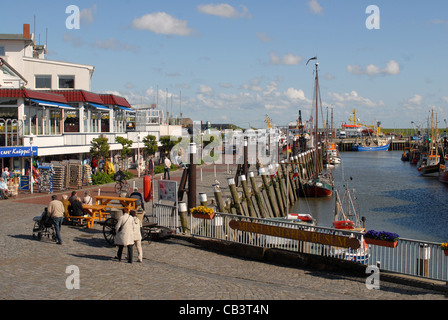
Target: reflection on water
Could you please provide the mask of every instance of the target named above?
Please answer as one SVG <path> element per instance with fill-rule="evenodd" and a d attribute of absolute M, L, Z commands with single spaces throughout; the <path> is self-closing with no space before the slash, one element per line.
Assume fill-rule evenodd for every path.
<path fill-rule="evenodd" d="M 436 177 L 422 177 L 416 167 L 408 162 L 401 161 L 401 150 L 392 152 L 347 152 L 341 153 L 342 163 L 333 169 L 333 175 L 335 179 L 335 186 L 342 196 L 344 192 L 344 182 L 348 181 L 350 189 L 355 191 L 357 198 L 356 203 L 359 215 L 366 218 L 366 229 L 383 230 L 397 233 L 403 238 L 442 242 L 448 241 L 448 214 L 447 205 L 448 187 L 438 181 Z M 334 211 L 334 198 L 326 199 L 316 199 L 300 198 L 299 203 L 292 208 L 290 212 L 300 212 L 312 214 L 321 226 L 332 226 Z"/>

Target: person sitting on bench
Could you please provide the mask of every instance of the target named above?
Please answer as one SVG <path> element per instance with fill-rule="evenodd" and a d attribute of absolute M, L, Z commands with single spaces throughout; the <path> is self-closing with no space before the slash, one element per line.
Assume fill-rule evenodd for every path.
<path fill-rule="evenodd" d="M 77 198 L 74 198 L 69 207 L 69 210 L 70 216 L 83 216 L 84 214 L 83 206 L 79 197 L 75 197 Z"/>

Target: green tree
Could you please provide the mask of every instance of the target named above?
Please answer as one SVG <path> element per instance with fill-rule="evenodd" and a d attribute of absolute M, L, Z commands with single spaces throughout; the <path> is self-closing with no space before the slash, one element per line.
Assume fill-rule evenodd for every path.
<path fill-rule="evenodd" d="M 116 142 L 122 144 L 121 157 L 123 159 L 130 155 L 131 154 L 131 150 L 130 147 L 132 146 L 133 142 L 134 141 L 118 136 L 115 140 Z"/>
<path fill-rule="evenodd" d="M 147 155 L 153 155 L 157 152 L 158 146 L 157 142 L 156 137 L 152 135 L 149 135 L 145 137 L 142 140 L 145 146 L 144 153 Z"/>
<path fill-rule="evenodd" d="M 181 139 L 180 137 L 177 141 L 175 140 L 171 140 L 171 137 L 169 136 L 161 136 L 159 140 L 161 144 L 164 151 L 170 153 L 173 147 L 181 141 Z"/>
<path fill-rule="evenodd" d="M 106 158 L 109 156 L 109 152 L 110 148 L 107 138 L 100 137 L 98 138 L 92 139 L 91 143 L 90 152 L 91 156 L 95 158 L 99 158 L 102 156 Z"/>

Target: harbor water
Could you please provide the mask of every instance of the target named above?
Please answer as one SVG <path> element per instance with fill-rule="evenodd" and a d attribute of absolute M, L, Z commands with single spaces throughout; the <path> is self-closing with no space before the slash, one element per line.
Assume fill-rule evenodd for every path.
<path fill-rule="evenodd" d="M 438 181 L 437 177 L 423 177 L 417 170 L 416 166 L 401 160 L 402 151 L 390 151 L 388 152 L 341 152 L 342 163 L 331 169 L 335 182 L 335 187 L 342 198 L 344 191 L 344 184 L 348 182 L 349 189 L 353 191 L 356 197 L 355 206 L 360 217 L 366 217 L 366 230 L 386 231 L 397 233 L 402 238 L 439 242 L 448 242 L 448 186 Z M 310 213 L 317 221 L 318 225 L 331 227 L 334 217 L 335 202 L 333 197 L 327 199 L 301 198 L 297 204 L 291 208 L 291 212 Z"/>

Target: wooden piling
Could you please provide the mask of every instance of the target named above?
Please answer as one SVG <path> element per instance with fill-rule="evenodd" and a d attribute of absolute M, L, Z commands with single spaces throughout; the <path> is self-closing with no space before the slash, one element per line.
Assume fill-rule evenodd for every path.
<path fill-rule="evenodd" d="M 258 187 L 257 187 L 255 179 L 254 174 L 253 172 L 249 172 L 248 174 L 251 182 L 252 191 L 255 197 L 257 205 L 259 210 L 259 214 L 261 218 L 267 218 L 266 211 L 265 211 L 261 197 L 259 193 Z"/>
<path fill-rule="evenodd" d="M 271 210 L 273 217 L 280 217 L 279 209 L 278 208 L 273 194 L 268 181 L 267 175 L 264 168 L 260 168 L 260 173 L 262 178 L 264 189 L 268 198 L 271 209 Z"/>
<path fill-rule="evenodd" d="M 247 183 L 246 176 L 244 175 L 239 176 L 241 183 L 245 200 L 247 208 L 248 208 L 249 214 L 252 217 L 257 217 L 257 215 L 253 207 L 250 194 Z"/>
<path fill-rule="evenodd" d="M 233 178 L 229 178 L 228 181 L 229 188 L 230 190 L 234 205 L 235 209 L 236 209 L 237 215 L 241 215 L 242 216 L 244 215 L 243 211 L 238 194 L 235 183 L 235 181 Z"/>
<path fill-rule="evenodd" d="M 215 185 L 213 186 L 214 192 L 214 194 L 217 205 L 219 212 L 224 213 L 228 211 L 225 208 L 224 202 L 222 198 L 222 194 L 219 185 Z"/>

